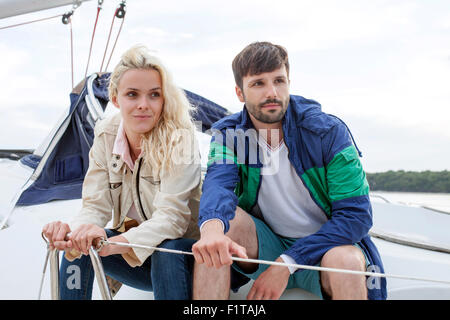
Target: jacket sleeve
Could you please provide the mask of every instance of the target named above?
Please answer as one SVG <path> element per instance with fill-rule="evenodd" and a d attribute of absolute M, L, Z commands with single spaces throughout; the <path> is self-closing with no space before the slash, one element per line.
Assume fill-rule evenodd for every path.
<path fill-rule="evenodd" d="M 356 150 L 353 145 L 347 129 L 344 125 L 338 124 L 322 138 L 322 144 L 326 173 L 326 182 L 328 189 L 327 196 L 331 205 L 331 213 L 328 221 L 315 233 L 296 241 L 285 253 L 293 258 L 298 264 L 315 265 L 319 263 L 323 255 L 329 250 L 337 246 L 354 244 L 360 241 L 368 232 L 372 225 L 372 210 L 369 195 L 369 186 Z"/>
<path fill-rule="evenodd" d="M 205 221 L 216 218 L 221 220 L 225 227 L 224 232 L 229 231 L 229 220 L 234 218 L 236 208 L 238 204 L 238 198 L 234 191 L 239 181 L 237 159 L 226 140 L 225 135 L 219 131 L 215 130 L 212 137 L 208 159 L 207 172 L 203 186 L 199 212 L 199 227 Z"/>
<path fill-rule="evenodd" d="M 133 228 L 122 234 L 130 243 L 138 244 L 147 246 L 156 247 L 163 241 L 167 239 L 174 239 L 183 237 L 189 226 L 192 214 L 189 205 L 189 200 L 196 194 L 201 182 L 201 167 L 198 149 L 198 145 L 196 144 L 193 155 L 188 161 L 179 161 L 175 166 L 172 171 L 163 171 L 160 175 L 160 188 L 156 193 L 153 201 L 153 205 L 156 209 L 151 213 L 151 217 L 147 220 L 143 222 L 137 227 Z M 132 267 L 142 265 L 145 261 L 153 252 L 153 250 L 134 248 L 129 253 L 121 255 Z"/>

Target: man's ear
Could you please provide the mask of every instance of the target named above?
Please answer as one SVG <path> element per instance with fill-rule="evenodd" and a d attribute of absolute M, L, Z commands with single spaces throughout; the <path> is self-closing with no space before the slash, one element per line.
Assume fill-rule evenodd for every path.
<path fill-rule="evenodd" d="M 117 96 L 113 96 L 111 99 L 111 101 L 116 108 L 120 109 L 120 107 L 117 100 Z"/>
<path fill-rule="evenodd" d="M 244 94 L 243 93 L 242 89 L 238 86 L 236 84 L 235 88 L 236 94 L 238 98 L 240 101 L 241 102 L 245 102 Z"/>

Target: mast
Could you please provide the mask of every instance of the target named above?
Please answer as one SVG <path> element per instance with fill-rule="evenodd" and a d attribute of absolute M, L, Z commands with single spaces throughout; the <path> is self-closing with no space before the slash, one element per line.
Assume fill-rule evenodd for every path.
<path fill-rule="evenodd" d="M 89 0 L 0 0 L 0 19 L 24 14 L 39 11 L 58 7 L 67 5 L 71 5 L 76 4 L 81 5 L 81 3 Z"/>

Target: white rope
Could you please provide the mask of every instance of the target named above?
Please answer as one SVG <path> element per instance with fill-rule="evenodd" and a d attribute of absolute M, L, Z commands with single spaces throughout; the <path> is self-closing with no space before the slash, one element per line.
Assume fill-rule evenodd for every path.
<path fill-rule="evenodd" d="M 277 266 L 292 267 L 311 270 L 319 271 L 343 273 L 361 275 L 372 277 L 389 278 L 396 278 L 400 279 L 422 281 L 438 283 L 443 284 L 450 285 L 450 281 L 440 280 L 425 278 L 409 276 L 389 274 L 384 273 L 368 272 L 358 271 L 345 269 L 321 267 L 308 265 L 294 264 L 279 262 L 255 259 L 248 259 L 236 257 L 230 257 L 234 261 L 247 262 L 251 263 L 273 265 Z M 107 240 L 100 240 L 100 246 L 99 251 L 103 245 L 115 245 L 124 247 L 146 249 L 170 253 L 189 255 L 193 255 L 193 253 L 185 251 L 163 248 L 140 245 L 136 244 L 132 244 L 120 242 L 111 242 Z"/>

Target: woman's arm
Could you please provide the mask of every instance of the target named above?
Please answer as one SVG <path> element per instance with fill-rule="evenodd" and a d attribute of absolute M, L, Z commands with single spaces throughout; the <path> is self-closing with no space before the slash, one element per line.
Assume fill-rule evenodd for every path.
<path fill-rule="evenodd" d="M 78 215 L 71 221 L 70 226 L 73 231 L 83 224 L 94 224 L 103 228 L 111 219 L 112 215 L 112 201 L 109 182 L 108 157 L 112 156 L 111 151 L 106 146 L 106 138 L 105 133 L 100 130 L 101 121 L 95 128 L 95 136 L 93 144 L 89 153 L 89 166 L 83 183 L 82 192 L 82 207 Z"/>
<path fill-rule="evenodd" d="M 72 232 L 69 238 L 70 250 L 66 250 L 66 259 L 72 260 L 80 256 L 82 253 L 87 254 L 93 240 L 98 237 L 102 236 L 106 237 L 103 227 L 111 220 L 112 212 L 112 202 L 109 183 L 108 162 L 106 157 L 111 156 L 111 152 L 107 150 L 104 134 L 101 129 L 102 122 L 98 122 L 95 128 L 95 135 L 93 145 L 89 153 L 89 166 L 84 179 L 82 190 L 82 207 L 80 211 L 69 224 L 70 228 Z"/>

